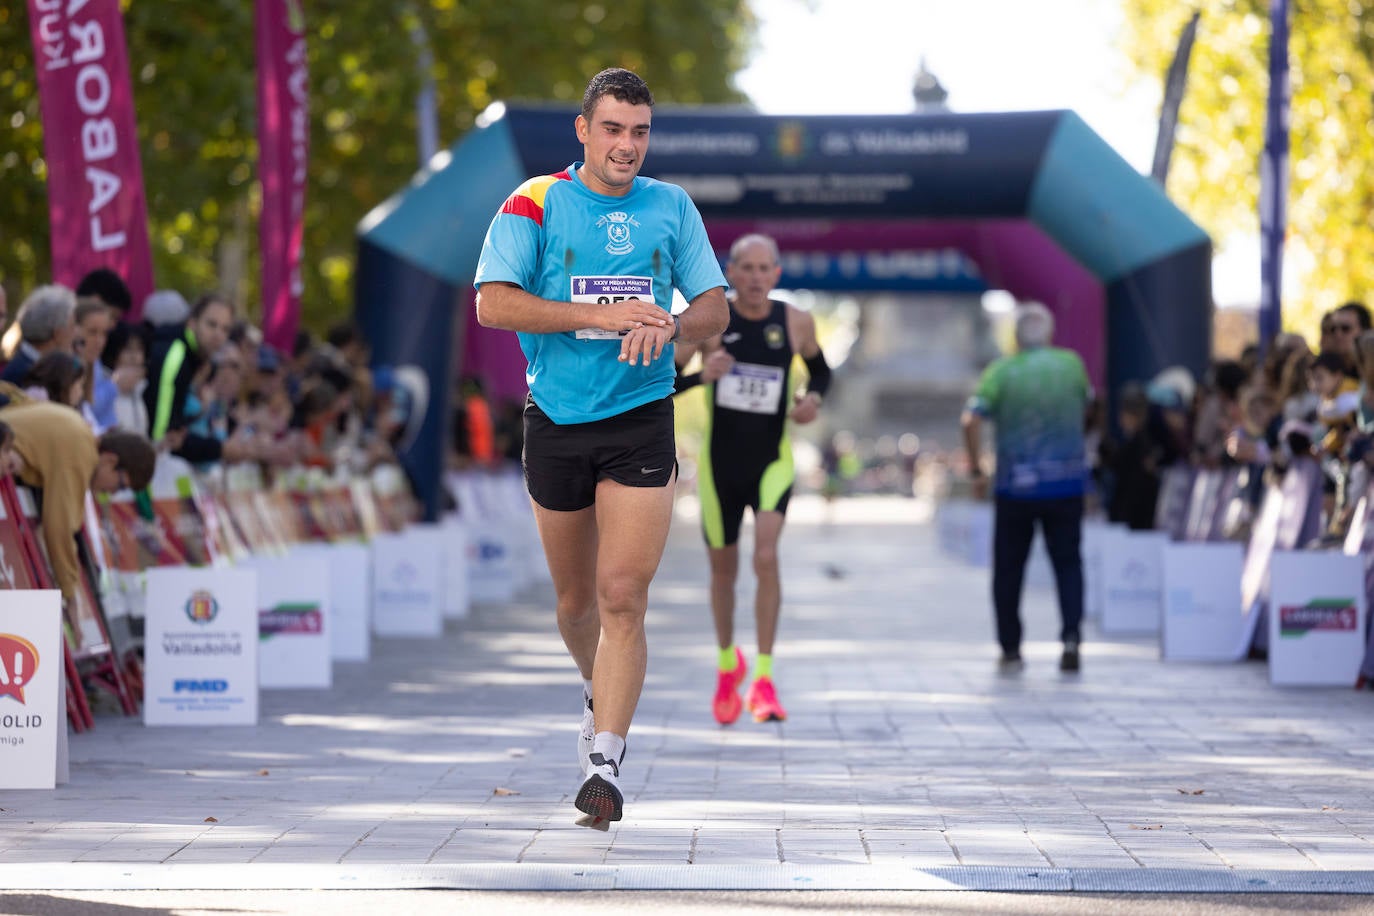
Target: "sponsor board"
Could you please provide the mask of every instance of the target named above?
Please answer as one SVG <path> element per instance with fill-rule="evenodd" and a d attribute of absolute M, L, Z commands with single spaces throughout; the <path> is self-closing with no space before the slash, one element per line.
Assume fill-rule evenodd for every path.
<path fill-rule="evenodd" d="M 1268 618 L 1268 661 L 1271 684 L 1293 686 L 1350 686 L 1355 683 L 1365 652 L 1364 622 L 1366 611 L 1363 558 L 1334 551 L 1275 551 L 1271 563 L 1271 597 Z"/>
<path fill-rule="evenodd" d="M 252 725 L 258 721 L 258 677 L 257 573 L 246 568 L 154 568 L 147 571 L 143 716 L 146 725 Z"/>
<path fill-rule="evenodd" d="M 64 675 L 61 636 L 62 617 L 60 593 L 54 590 L 0 591 L 0 789 L 53 789 L 57 782 L 59 734 L 65 736 L 67 722 L 59 699 Z"/>
<path fill-rule="evenodd" d="M 373 632 L 379 636 L 438 636 L 443 629 L 442 604 L 443 582 L 441 567 L 445 553 L 445 533 L 439 525 L 415 524 L 402 531 L 380 534 L 372 541 L 373 561 Z"/>
<path fill-rule="evenodd" d="M 1237 543 L 1168 543 L 1163 549 L 1163 628 L 1160 650 L 1164 659 L 1172 661 L 1232 661 L 1244 621 L 1241 611 L 1241 573 L 1244 560 L 1244 547 Z"/>
<path fill-rule="evenodd" d="M 1139 634 L 1158 633 L 1161 624 L 1162 592 L 1162 559 L 1164 546 L 1169 540 L 1167 533 L 1156 531 L 1136 531 L 1108 528 L 1103 533 L 1101 552 L 1102 630 L 1104 634 Z"/>
<path fill-rule="evenodd" d="M 253 564 L 259 573 L 258 619 L 259 683 L 262 688 L 329 688 L 332 683 L 332 656 L 329 630 L 332 623 L 332 585 L 328 558 L 324 550 L 311 550 L 295 544 L 285 555 L 254 558 Z"/>

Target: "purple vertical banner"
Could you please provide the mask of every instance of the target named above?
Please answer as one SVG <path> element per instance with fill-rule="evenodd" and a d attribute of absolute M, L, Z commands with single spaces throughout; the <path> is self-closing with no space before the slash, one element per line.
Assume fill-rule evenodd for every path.
<path fill-rule="evenodd" d="M 1261 254 L 1261 295 L 1258 319 L 1260 347 L 1265 349 L 1281 329 L 1281 296 L 1283 243 L 1286 230 L 1287 197 L 1289 182 L 1290 83 L 1288 58 L 1289 26 L 1288 0 L 1270 0 L 1271 35 L 1269 51 L 1269 85 L 1266 113 L 1265 143 L 1261 159 L 1261 185 L 1259 203 Z"/>
<path fill-rule="evenodd" d="M 307 65 L 303 0 L 255 0 L 255 23 L 258 75 L 258 111 L 259 175 L 262 191 L 259 231 L 262 266 L 263 333 L 265 341 L 282 352 L 290 354 L 299 323 L 302 280 L 303 217 L 309 134 Z"/>
<path fill-rule="evenodd" d="M 1163 188 L 1167 183 L 1167 176 L 1174 143 L 1179 112 L 1185 91 L 1190 58 L 1200 18 L 1200 11 L 1195 11 L 1181 33 L 1175 56 L 1167 72 L 1151 175 Z"/>
<path fill-rule="evenodd" d="M 153 286 L 145 197 L 125 36 L 119 0 L 91 0 L 82 4 L 65 0 L 29 0 L 28 5 L 43 126 L 50 219 L 53 280 L 74 288 L 89 270 L 108 266 L 125 278 L 133 295 L 135 315 Z"/>

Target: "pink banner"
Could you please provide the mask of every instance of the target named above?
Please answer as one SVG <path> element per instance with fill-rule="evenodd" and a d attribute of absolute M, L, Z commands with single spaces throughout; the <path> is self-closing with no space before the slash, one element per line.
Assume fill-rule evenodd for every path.
<path fill-rule="evenodd" d="M 259 175 L 262 187 L 262 205 L 259 229 L 262 264 L 263 329 L 265 342 L 289 355 L 299 323 L 300 299 L 303 288 L 301 268 L 304 199 L 307 173 L 308 134 L 307 61 L 302 0 L 256 0 L 255 17 L 257 42 Z"/>
<path fill-rule="evenodd" d="M 86 273 L 98 267 L 110 267 L 124 277 L 133 294 L 135 318 L 145 297 L 153 289 L 145 197 L 120 0 L 29 0 L 28 4 L 43 125 L 50 215 L 53 280 L 74 288 Z"/>

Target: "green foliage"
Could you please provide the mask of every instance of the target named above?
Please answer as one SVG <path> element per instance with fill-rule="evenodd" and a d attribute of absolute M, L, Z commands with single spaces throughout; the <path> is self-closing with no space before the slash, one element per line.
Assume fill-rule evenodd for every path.
<path fill-rule="evenodd" d="M 1365 0 L 1292 0 L 1290 55 L 1292 99 L 1291 167 L 1287 270 L 1299 273 L 1299 295 L 1285 299 L 1285 325 L 1314 337 L 1318 314 L 1352 298 L 1374 303 L 1374 98 L 1374 5 Z M 1180 119 L 1168 186 L 1169 194 L 1218 238 L 1258 231 L 1259 156 L 1263 147 L 1269 37 L 1268 0 L 1205 0 Z M 1162 80 L 1192 6 L 1165 0 L 1124 0 L 1127 50 L 1141 72 Z"/>
<path fill-rule="evenodd" d="M 606 66 L 627 66 L 643 75 L 661 103 L 740 102 L 731 81 L 749 51 L 755 25 L 745 0 L 620 0 L 614 4 L 575 0 L 311 0 L 307 5 L 312 126 L 305 226 L 305 319 L 316 328 L 351 312 L 356 223 L 367 211 L 403 185 L 418 168 L 415 98 L 422 84 L 415 34 L 424 33 L 432 49 L 441 145 L 454 143 L 488 104 L 499 99 L 578 101 L 589 76 Z M 190 298 L 207 288 L 220 288 L 256 316 L 260 273 L 256 227 L 261 198 L 256 172 L 253 4 L 244 0 L 125 0 L 125 20 L 147 194 L 156 286 L 179 289 Z M 50 275 L 46 181 L 39 107 L 25 2 L 0 4 L 0 277 L 14 301 Z"/>

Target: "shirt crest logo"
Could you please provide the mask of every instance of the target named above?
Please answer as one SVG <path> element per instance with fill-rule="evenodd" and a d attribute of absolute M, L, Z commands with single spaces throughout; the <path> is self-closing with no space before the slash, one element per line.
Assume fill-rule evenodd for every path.
<path fill-rule="evenodd" d="M 633 250 L 635 246 L 630 240 L 630 228 L 641 226 L 632 216 L 621 211 L 617 211 L 606 214 L 596 222 L 597 229 L 605 225 L 609 241 L 604 250 L 613 255 L 622 255 L 627 254 Z"/>
<path fill-rule="evenodd" d="M 766 344 L 771 349 L 780 349 L 784 346 L 786 338 L 784 330 L 782 326 L 778 324 L 770 324 L 765 327 L 763 332 Z"/>

